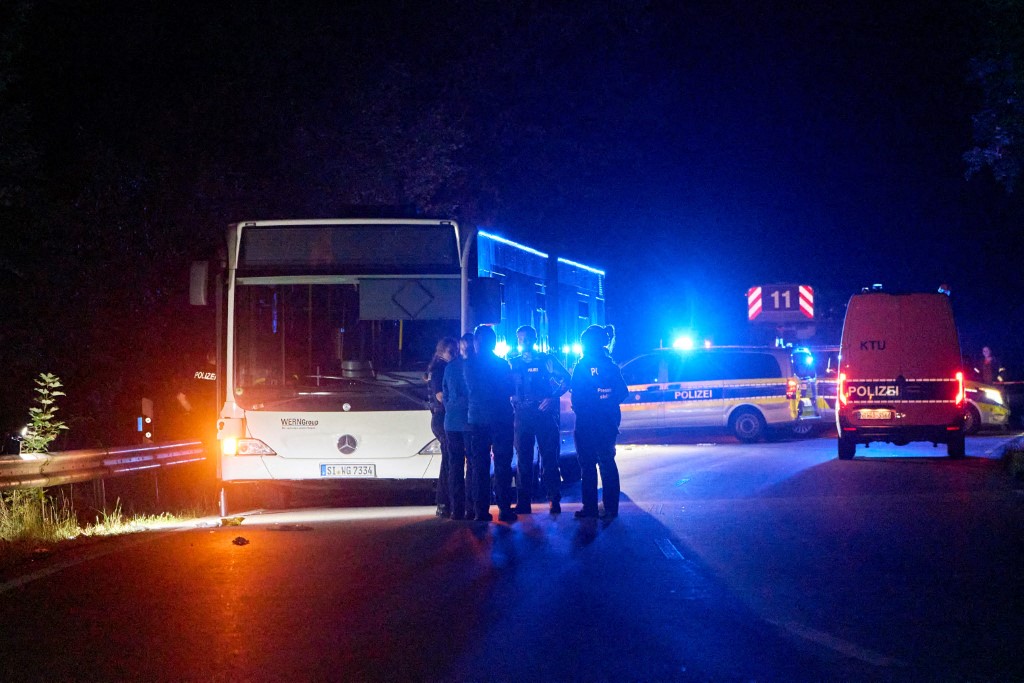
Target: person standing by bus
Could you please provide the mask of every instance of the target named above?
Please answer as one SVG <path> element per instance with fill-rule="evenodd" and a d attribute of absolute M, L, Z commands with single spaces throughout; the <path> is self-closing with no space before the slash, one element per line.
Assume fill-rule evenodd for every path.
<path fill-rule="evenodd" d="M 442 397 L 445 408 L 444 425 L 447 441 L 449 456 L 448 462 L 450 506 L 451 518 L 455 520 L 472 519 L 475 514 L 471 495 L 472 489 L 472 469 L 467 470 L 467 464 L 472 462 L 469 452 L 470 442 L 468 415 L 468 391 L 465 380 L 465 370 L 466 360 L 474 354 L 473 337 L 472 333 L 466 333 L 459 339 L 459 356 L 447 365 L 442 382 Z M 468 479 L 470 486 L 465 485 Z"/>
<path fill-rule="evenodd" d="M 615 442 L 621 417 L 620 404 L 629 393 L 620 371 L 605 347 L 608 342 L 606 329 L 592 324 L 581 335 L 583 354 L 573 370 L 571 381 L 571 403 L 576 416 L 575 438 L 581 473 L 581 485 L 582 509 L 575 513 L 575 518 L 594 518 L 598 516 L 597 484 L 599 467 L 601 476 L 604 507 L 603 518 L 611 522 L 618 514 L 620 489 L 618 469 L 615 460 Z"/>
<path fill-rule="evenodd" d="M 431 431 L 439 443 L 441 451 L 441 464 L 436 489 L 436 516 L 444 518 L 451 517 L 449 485 L 450 478 L 449 471 L 450 459 L 448 441 L 444 425 L 446 412 L 443 400 L 443 379 L 446 367 L 458 353 L 458 343 L 453 337 L 445 337 L 438 341 L 434 354 L 428 366 L 426 377 L 428 388 L 427 402 L 431 413 Z"/>
<path fill-rule="evenodd" d="M 489 510 L 490 496 L 489 482 L 491 453 L 493 448 L 495 488 L 500 522 L 514 522 L 517 515 L 512 511 L 511 490 L 514 429 L 511 399 L 514 389 L 509 363 L 495 354 L 496 335 L 492 327 L 480 324 L 474 331 L 476 355 L 466 361 L 465 374 L 468 391 L 468 419 L 471 429 L 473 479 L 475 514 L 474 519 L 478 521 L 492 521 Z"/>
<path fill-rule="evenodd" d="M 537 333 L 533 326 L 524 325 L 517 329 L 517 341 L 522 350 L 520 355 L 512 359 L 511 365 L 515 391 L 513 398 L 515 421 L 515 448 L 518 458 L 518 500 L 515 512 L 519 515 L 532 513 L 532 495 L 535 478 L 533 469 L 534 443 L 536 442 L 543 474 L 543 484 L 550 503 L 550 513 L 560 513 L 560 478 L 558 463 L 560 446 L 559 435 L 559 398 L 568 390 L 571 377 L 567 370 L 550 354 L 536 351 Z"/>

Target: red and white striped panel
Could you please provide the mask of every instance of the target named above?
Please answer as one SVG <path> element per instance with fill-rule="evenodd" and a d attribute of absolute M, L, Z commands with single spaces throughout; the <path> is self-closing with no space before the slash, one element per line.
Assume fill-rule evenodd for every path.
<path fill-rule="evenodd" d="M 799 302 L 800 310 L 806 318 L 813 319 L 814 317 L 814 304 L 813 289 L 808 286 L 801 285 L 799 288 Z"/>
<path fill-rule="evenodd" d="M 748 303 L 748 320 L 753 320 L 757 318 L 762 311 L 762 287 L 758 286 L 749 289 L 747 293 Z"/>

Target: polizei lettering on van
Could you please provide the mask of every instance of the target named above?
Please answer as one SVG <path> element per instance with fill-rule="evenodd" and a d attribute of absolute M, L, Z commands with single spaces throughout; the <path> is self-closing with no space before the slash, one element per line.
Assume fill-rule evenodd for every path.
<path fill-rule="evenodd" d="M 894 384 L 859 384 L 847 387 L 847 396 L 855 399 L 872 400 L 876 398 L 883 398 L 896 399 L 900 397 L 899 385 Z"/>

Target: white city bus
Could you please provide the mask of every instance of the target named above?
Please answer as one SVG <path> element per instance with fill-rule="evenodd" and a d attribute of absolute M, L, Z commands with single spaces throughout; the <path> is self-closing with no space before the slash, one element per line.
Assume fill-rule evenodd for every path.
<path fill-rule="evenodd" d="M 456 222 L 440 220 L 335 219 L 242 222 L 229 226 L 226 265 L 218 295 L 221 332 L 219 386 L 223 403 L 217 425 L 221 452 L 218 465 L 221 514 L 227 514 L 229 488 L 242 483 L 351 479 L 435 479 L 440 465 L 440 450 L 431 432 L 423 373 L 440 337 L 457 335 L 472 323 L 494 320 L 470 320 L 468 251 Z M 205 288 L 196 284 L 206 278 L 193 272 L 193 303 L 203 303 Z"/>

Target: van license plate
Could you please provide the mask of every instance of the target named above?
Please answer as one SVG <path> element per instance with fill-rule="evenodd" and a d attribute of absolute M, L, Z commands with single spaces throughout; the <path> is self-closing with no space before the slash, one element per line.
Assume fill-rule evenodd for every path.
<path fill-rule="evenodd" d="M 892 411 L 885 409 L 862 409 L 860 412 L 860 418 L 864 420 L 888 420 L 892 418 Z"/>
<path fill-rule="evenodd" d="M 375 464 L 320 464 L 321 477 L 350 478 L 376 478 Z"/>

